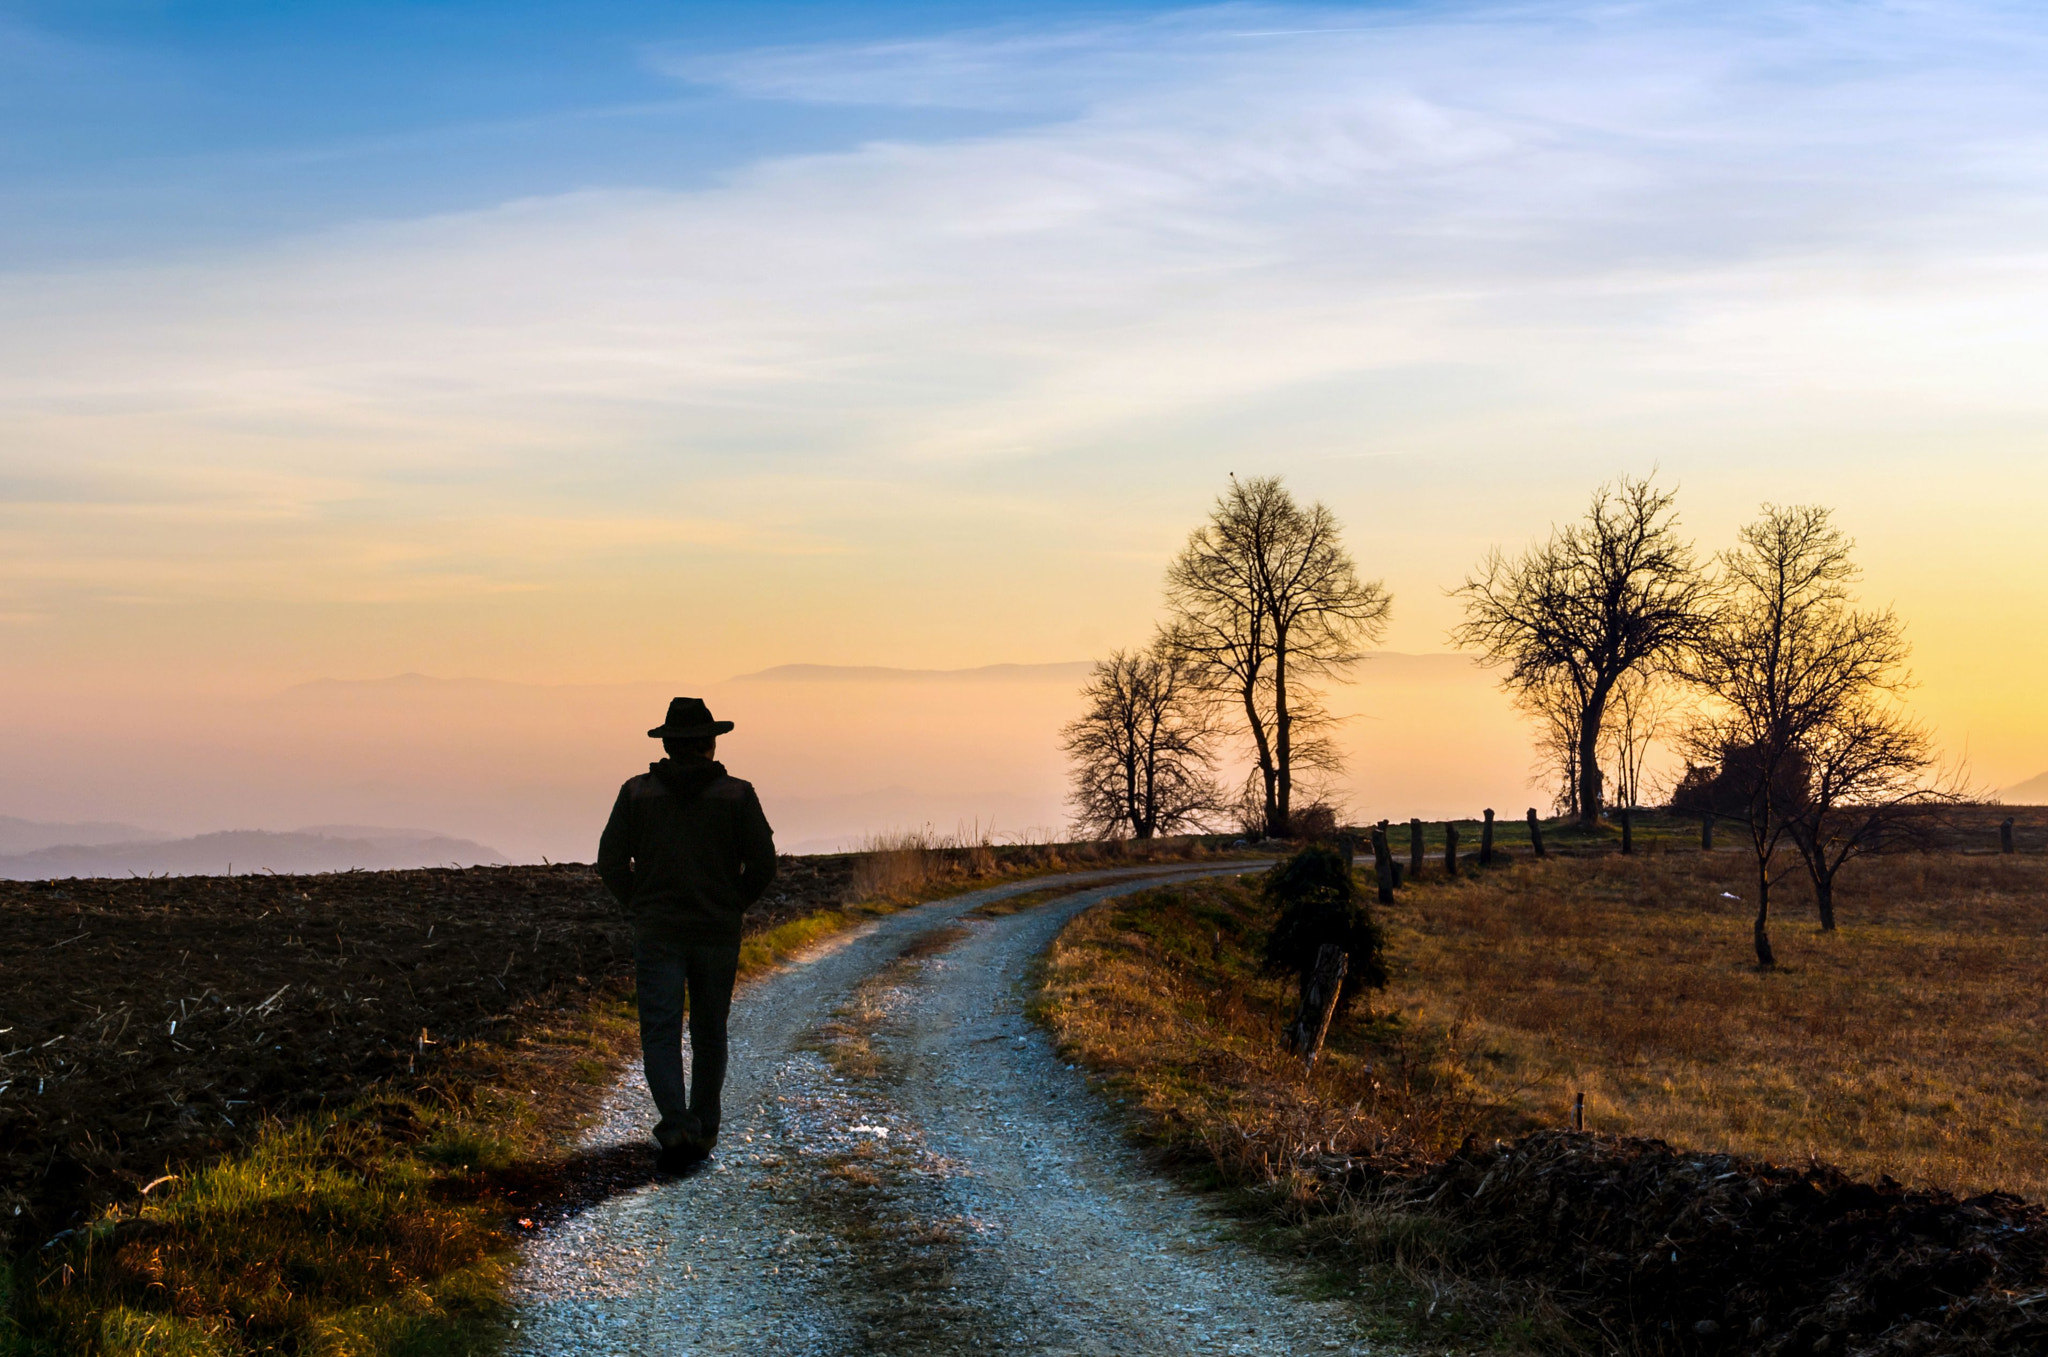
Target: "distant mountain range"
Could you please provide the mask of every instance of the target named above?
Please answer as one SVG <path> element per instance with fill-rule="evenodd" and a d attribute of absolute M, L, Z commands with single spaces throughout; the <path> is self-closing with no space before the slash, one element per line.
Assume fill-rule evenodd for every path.
<path fill-rule="evenodd" d="M 1092 671 L 1092 661 L 1031 664 L 1003 664 L 951 670 L 894 668 L 879 666 L 845 666 L 814 664 L 789 664 L 734 677 L 731 683 L 788 683 L 879 682 L 883 683 L 1061 681 L 1081 682 Z"/>
<path fill-rule="evenodd" d="M 2000 792 L 1998 799 L 2007 804 L 2018 805 L 2037 805 L 2048 804 L 2048 771 Z"/>
<path fill-rule="evenodd" d="M 22 854 L 60 845 L 100 845 L 150 842 L 164 837 L 130 824 L 114 822 L 41 822 L 0 815 L 0 855 Z"/>
<path fill-rule="evenodd" d="M 29 851 L 0 855 L 0 879 L 31 880 L 57 878 L 144 875 L 220 875 L 262 872 L 291 874 L 505 863 L 507 857 L 486 845 L 429 831 L 340 825 L 317 826 L 295 832 L 229 831 L 178 839 L 48 845 Z"/>

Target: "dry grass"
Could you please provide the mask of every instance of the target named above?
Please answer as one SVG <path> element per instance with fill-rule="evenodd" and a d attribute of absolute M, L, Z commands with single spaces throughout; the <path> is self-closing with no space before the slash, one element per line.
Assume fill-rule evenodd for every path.
<path fill-rule="evenodd" d="M 1138 1119 L 1143 1134 L 1175 1159 L 1215 1167 L 1232 1183 L 1288 1185 L 1296 1161 L 1320 1154 L 1381 1154 L 1418 1163 L 1453 1146 L 1483 1110 L 1468 1105 L 1464 1080 L 1437 1038 L 1356 1013 L 1336 1029 L 1312 1079 L 1279 1045 L 1279 1030 L 1293 1010 L 1293 986 L 1258 973 L 1257 959 L 1269 919 L 1255 887 L 1226 879 L 1158 887 L 1086 912 L 1066 928 L 1047 954 L 1038 1011 L 1067 1052 L 1104 1076 Z"/>
<path fill-rule="evenodd" d="M 1220 883 L 1163 888 L 1084 916 L 1056 944 L 1048 972 L 1047 1010 L 1062 1038 L 1107 1071 L 1147 1074 L 1143 1104 L 1162 1134 L 1348 1146 L 1376 1136 L 1435 1154 L 1464 1135 L 1564 1123 L 1573 1092 L 1584 1091 L 1593 1127 L 1785 1162 L 1817 1156 L 1869 1177 L 1887 1173 L 1911 1185 L 2048 1197 L 2048 1078 L 2039 1039 L 2048 1015 L 2048 859 L 1918 854 L 1868 862 L 1838 889 L 1839 931 L 1820 934 L 1807 904 L 1788 891 L 1774 930 L 1782 964 L 1763 973 L 1750 960 L 1748 907 L 1744 863 L 1736 853 L 1673 853 L 1515 864 L 1503 871 L 1410 889 L 1380 915 L 1388 930 L 1394 982 L 1375 1002 L 1381 1018 L 1339 1027 L 1327 1065 L 1307 1084 L 1273 1039 L 1290 996 L 1251 968 L 1265 921 L 1249 891 Z"/>
<path fill-rule="evenodd" d="M 1049 952 L 1039 1010 L 1067 1051 L 1101 1077 L 1163 1154 L 1238 1192 L 1253 1216 L 1282 1225 L 1281 1244 L 1331 1261 L 1384 1309 L 1430 1318 L 1410 1342 L 1602 1350 L 1541 1287 L 1474 1272 L 1461 1254 L 1460 1225 L 1401 1207 L 1359 1185 L 1355 1164 L 1399 1180 L 1475 1135 L 1482 1142 L 1564 1122 L 1572 1092 L 1585 1090 L 1594 1127 L 1795 1164 L 1814 1154 L 1868 1178 L 1887 1173 L 1911 1184 L 2048 1197 L 2048 1090 L 2037 1036 L 2048 1013 L 2048 860 L 1935 854 L 1877 860 L 1838 888 L 1839 933 L 1820 935 L 1809 903 L 1788 892 L 1774 932 L 1783 964 L 1763 974 L 1750 961 L 1747 904 L 1743 861 L 1736 853 L 1670 853 L 1535 862 L 1410 890 L 1384 911 L 1394 980 L 1373 1007 L 1343 1019 L 1312 1078 L 1278 1046 L 1292 991 L 1255 970 L 1269 915 L 1250 883 L 1200 882 L 1158 888 L 1081 915 Z"/>
<path fill-rule="evenodd" d="M 1233 857 L 1228 838 L 1192 836 L 1148 840 L 1075 843 L 996 844 L 979 828 L 944 836 L 928 827 L 869 836 L 853 863 L 846 901 L 853 905 L 902 906 L 1022 877 L 1072 870 Z"/>
<path fill-rule="evenodd" d="M 1750 960 L 1748 904 L 1721 895 L 1750 893 L 1741 854 L 1676 854 L 1519 865 L 1505 872 L 1409 892 L 1385 916 L 1399 970 L 1386 998 L 1418 1027 L 1443 1033 L 1474 1096 L 1559 1125 L 1573 1091 L 1586 1092 L 1589 1121 L 1599 1128 L 1788 1162 L 1815 1155 L 1867 1177 L 1886 1172 L 1909 1184 L 2048 1197 L 2048 1081 L 2039 1040 L 2048 1008 L 2048 860 L 2030 856 L 1905 855 L 1867 862 L 1838 888 L 1839 931 L 1819 933 L 1810 904 L 1788 891 L 1773 932 L 1782 964 L 1760 973 Z"/>

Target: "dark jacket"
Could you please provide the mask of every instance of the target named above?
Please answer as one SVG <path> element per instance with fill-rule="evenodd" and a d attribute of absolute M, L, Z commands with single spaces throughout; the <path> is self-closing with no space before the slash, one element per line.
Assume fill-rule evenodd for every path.
<path fill-rule="evenodd" d="M 637 928 L 655 929 L 674 941 L 695 944 L 738 945 L 743 911 L 766 891 L 777 870 L 772 834 L 751 784 L 727 775 L 722 764 L 699 758 L 663 761 L 624 783 L 600 841 L 597 866 L 602 882 L 627 909 Z"/>

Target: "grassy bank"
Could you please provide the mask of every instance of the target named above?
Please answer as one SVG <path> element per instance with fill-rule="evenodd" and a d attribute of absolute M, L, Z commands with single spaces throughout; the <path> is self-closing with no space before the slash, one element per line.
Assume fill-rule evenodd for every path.
<path fill-rule="evenodd" d="M 22 886 L 0 909 L 14 954 L 81 958 L 61 996 L 19 970 L 20 1006 L 47 1009 L 49 1050 L 75 1054 L 49 1066 L 47 1102 L 0 1106 L 6 1116 L 40 1115 L 34 1156 L 17 1135 L 6 1146 L 17 1214 L 12 1264 L 0 1273 L 0 1355 L 185 1353 L 482 1354 L 501 1344 L 501 1288 L 520 1236 L 651 1179 L 652 1153 L 579 1155 L 574 1137 L 637 1044 L 620 920 L 585 868 L 219 879 Z M 753 978 L 862 919 L 956 892 L 1045 873 L 1207 856 L 1209 844 L 1185 840 L 1142 847 L 949 845 L 910 836 L 869 854 L 793 860 L 743 939 L 742 978 Z M 188 983 L 124 963 L 168 928 L 209 973 Z M 186 993 L 213 991 L 214 1028 L 196 1022 Z M 322 1002 L 263 1006 L 279 985 Z M 112 992 L 140 978 L 155 987 L 143 995 Z M 186 1050 L 196 1027 L 219 1040 Z M 59 1158 L 71 1167 L 61 1183 L 47 1171 Z"/>
<path fill-rule="evenodd" d="M 1152 1145 L 1214 1183 L 1391 1314 L 1427 1316 L 1426 1341 L 1572 1349 L 1740 1350 L 1720 1310 L 1657 1336 L 1698 1295 L 1664 1294 L 1617 1241 L 1636 1224 L 1690 1238 L 1674 1216 L 1711 1193 L 1668 1188 L 1674 1174 L 1752 1186 L 1730 1219 L 1766 1203 L 1856 1201 L 1868 1221 L 1964 1219 L 1972 1210 L 1828 1175 L 1787 1177 L 1733 1158 L 1705 1174 L 1699 1152 L 1731 1150 L 1796 1164 L 1812 1154 L 1924 1186 L 2042 1193 L 2048 1140 L 2048 1092 L 2033 1060 L 2043 1001 L 2036 979 L 2048 957 L 2047 864 L 2031 859 L 1912 857 L 1874 862 L 1842 893 L 1843 930 L 1825 937 L 1789 906 L 1776 975 L 1749 966 L 1742 889 L 1737 855 L 1667 854 L 1534 862 L 1409 890 L 1381 916 L 1388 929 L 1394 982 L 1373 1007 L 1341 1021 L 1312 1079 L 1277 1044 L 1293 995 L 1255 967 L 1269 918 L 1252 888 L 1222 881 L 1169 887 L 1114 902 L 1075 921 L 1048 955 L 1041 1012 L 1067 1049 L 1107 1081 Z M 1798 1271 L 1747 1235 L 1714 1252 L 1704 1243 L 1685 1265 L 1753 1308 L 1774 1339 L 1836 1342 L 1793 1292 L 1750 1297 L 1745 1255 L 1792 1276 Z M 1586 1091 L 1596 1129 L 1670 1139 L 1692 1158 L 1614 1136 L 1552 1139 L 1528 1133 L 1563 1124 L 1572 1092 Z M 1577 1173 L 1586 1195 L 1494 1208 L 1502 1183 L 1527 1180 L 1554 1194 Z M 1617 1283 L 1555 1268 L 1576 1250 L 1622 1259 Z M 1792 1258 L 1883 1251 L 1799 1237 Z M 1646 1183 L 1638 1222 L 1614 1205 Z M 2012 1239 L 2026 1208 L 1992 1208 Z M 1959 1256 L 1953 1238 L 1921 1250 L 1928 1258 Z M 2037 1269 L 2030 1254 L 2005 1256 L 1998 1268 Z M 1945 1284 L 1968 1293 L 1990 1272 Z"/>

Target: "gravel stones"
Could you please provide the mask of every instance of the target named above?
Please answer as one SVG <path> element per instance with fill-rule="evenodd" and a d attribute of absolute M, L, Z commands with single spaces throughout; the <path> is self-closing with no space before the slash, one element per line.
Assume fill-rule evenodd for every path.
<path fill-rule="evenodd" d="M 1147 1167 L 1078 1073 L 1065 1067 L 1024 1013 L 1026 968 L 1070 916 L 1110 895 L 1189 873 L 1151 870 L 1055 878 L 1073 886 L 1112 881 L 1021 914 L 955 924 L 976 905 L 1050 884 L 1043 879 L 966 895 L 887 918 L 750 987 L 736 1001 L 726 1123 L 716 1157 L 695 1175 L 635 1189 L 539 1233 L 516 1280 L 513 1353 L 780 1353 L 1285 1354 L 1364 1350 L 1345 1306 L 1291 1296 L 1292 1277 L 1242 1245 L 1199 1202 Z M 647 1143 L 651 1112 L 636 1068 L 613 1092 L 591 1144 Z M 929 935 L 951 924 L 950 947 L 933 950 Z"/>

